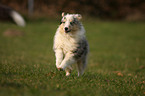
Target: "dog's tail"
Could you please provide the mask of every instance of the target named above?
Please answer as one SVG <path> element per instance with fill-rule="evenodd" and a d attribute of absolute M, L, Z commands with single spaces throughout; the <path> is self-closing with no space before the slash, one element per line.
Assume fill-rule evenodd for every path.
<path fill-rule="evenodd" d="M 25 27 L 23 26 L 25 26 L 25 22 L 22 16 L 17 12 L 13 10 L 10 12 L 10 15 L 14 21 L 17 25 Z"/>

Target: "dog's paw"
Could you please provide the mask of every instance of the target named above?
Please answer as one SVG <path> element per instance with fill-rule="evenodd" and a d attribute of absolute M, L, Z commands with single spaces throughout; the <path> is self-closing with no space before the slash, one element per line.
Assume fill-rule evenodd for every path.
<path fill-rule="evenodd" d="M 57 68 L 59 71 L 63 71 L 63 69 L 61 68 Z"/>
<path fill-rule="evenodd" d="M 66 76 L 70 76 L 70 73 L 68 72 L 67 71 Z"/>

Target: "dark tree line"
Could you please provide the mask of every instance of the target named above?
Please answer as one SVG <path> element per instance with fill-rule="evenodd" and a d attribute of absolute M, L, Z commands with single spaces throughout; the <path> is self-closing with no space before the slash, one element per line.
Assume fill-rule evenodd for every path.
<path fill-rule="evenodd" d="M 111 19 L 141 19 L 139 20 L 145 19 L 145 0 L 34 0 L 34 13 L 36 13 L 42 15 L 48 15 L 53 16 L 57 14 L 59 14 L 63 11 L 71 13 L 80 13 L 86 15 L 100 18 Z M 6 5 L 7 5 L 23 13 L 26 13 L 28 10 L 28 0 L 0 0 L 0 3 Z"/>

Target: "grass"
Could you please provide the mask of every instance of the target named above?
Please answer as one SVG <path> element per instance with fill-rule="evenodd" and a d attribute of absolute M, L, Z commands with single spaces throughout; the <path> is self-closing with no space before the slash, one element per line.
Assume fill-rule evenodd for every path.
<path fill-rule="evenodd" d="M 53 37 L 59 22 L 54 20 L 46 20 L 48 21 L 28 22 L 26 27 L 22 28 L 17 26 L 13 24 L 5 23 L 0 23 L 0 96 L 63 96 L 124 96 L 141 96 L 145 95 L 145 23 L 139 22 L 121 22 L 99 21 L 83 21 L 86 31 L 87 38 L 89 42 L 90 48 L 90 52 L 89 56 L 88 67 L 82 77 L 77 77 L 77 72 L 75 68 L 70 77 L 65 77 L 65 73 L 57 71 L 55 64 L 55 60 L 54 53 L 52 49 L 53 41 Z M 14 29 L 19 30 L 24 32 L 24 36 L 4 36 L 3 33 L 8 29 Z"/>

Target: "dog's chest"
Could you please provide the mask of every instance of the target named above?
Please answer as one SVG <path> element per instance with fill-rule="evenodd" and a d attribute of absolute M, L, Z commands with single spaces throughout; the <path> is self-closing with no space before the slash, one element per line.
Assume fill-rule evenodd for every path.
<path fill-rule="evenodd" d="M 70 52 L 76 49 L 78 45 L 78 41 L 77 38 L 71 38 L 73 37 L 59 35 L 59 36 L 56 37 L 57 42 L 57 46 L 63 50 L 65 52 L 63 53 Z"/>

